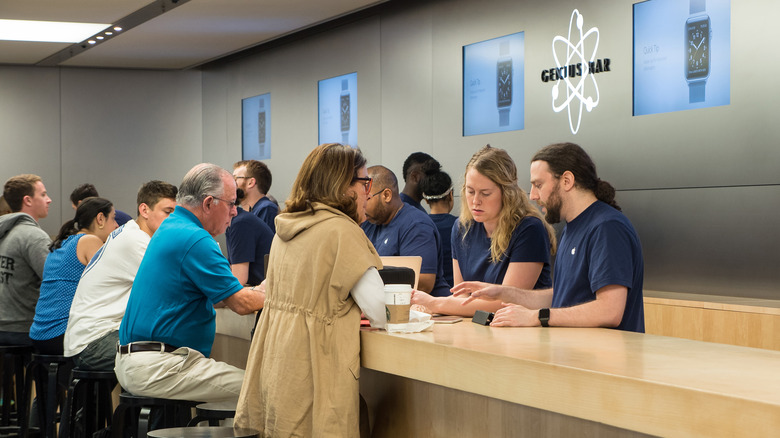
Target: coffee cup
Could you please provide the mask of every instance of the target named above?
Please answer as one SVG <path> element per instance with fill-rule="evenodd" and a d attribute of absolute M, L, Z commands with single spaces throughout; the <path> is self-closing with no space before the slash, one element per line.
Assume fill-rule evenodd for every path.
<path fill-rule="evenodd" d="M 386 330 L 391 333 L 396 332 L 406 332 L 409 320 L 411 304 L 412 287 L 406 284 L 389 284 L 384 286 L 386 314 L 387 318 Z"/>

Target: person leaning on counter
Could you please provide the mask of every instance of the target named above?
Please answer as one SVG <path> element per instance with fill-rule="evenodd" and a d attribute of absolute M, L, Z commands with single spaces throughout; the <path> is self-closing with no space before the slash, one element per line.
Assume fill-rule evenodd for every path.
<path fill-rule="evenodd" d="M 567 222 L 561 237 L 554 267 L 554 288 L 541 290 L 528 290 L 476 282 L 463 282 L 452 289 L 455 296 L 471 295 L 464 303 L 480 298 L 500 300 L 509 304 L 496 312 L 491 326 L 536 326 L 607 327 L 644 333 L 643 288 L 643 259 L 641 246 L 637 233 L 614 200 L 615 188 L 598 178 L 594 164 L 588 155 L 580 146 L 570 143 L 548 145 L 535 154 L 531 161 L 531 197 L 544 209 L 548 223 Z"/>

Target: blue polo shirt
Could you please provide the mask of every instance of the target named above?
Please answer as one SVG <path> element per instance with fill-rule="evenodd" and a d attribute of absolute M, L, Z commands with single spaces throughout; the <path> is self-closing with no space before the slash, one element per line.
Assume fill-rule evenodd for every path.
<path fill-rule="evenodd" d="M 425 213 L 427 213 L 427 212 L 420 202 L 418 202 L 414 199 L 404 193 L 399 193 L 400 197 L 402 201 Z"/>
<path fill-rule="evenodd" d="M 449 237 L 454 224 L 458 218 L 450 214 L 430 214 L 429 216 L 432 220 L 437 228 L 441 239 L 442 245 L 443 270 L 445 278 L 450 287 L 454 286 L 452 257 L 451 240 Z"/>
<path fill-rule="evenodd" d="M 215 312 L 212 306 L 241 290 L 242 286 L 232 274 L 227 260 L 222 254 L 216 241 L 204 228 L 195 215 L 181 206 L 177 206 L 174 211 L 160 226 L 151 239 L 134 281 L 128 302 L 126 312 L 120 326 L 119 337 L 122 344 L 140 341 L 160 341 L 174 346 L 194 348 L 209 358 L 215 334 Z"/>
<path fill-rule="evenodd" d="M 436 274 L 436 280 L 431 295 L 436 296 L 446 296 L 451 295 L 449 286 L 444 278 L 441 241 L 439 233 L 429 215 L 405 203 L 388 225 L 375 225 L 366 220 L 360 225 L 380 256 L 422 256 L 421 274 Z"/>
<path fill-rule="evenodd" d="M 552 303 L 552 308 L 569 307 L 595 300 L 595 292 L 601 288 L 610 285 L 620 285 L 628 288 L 627 299 L 622 321 L 616 329 L 639 332 L 644 332 L 643 288 L 643 258 L 641 245 L 637 234 L 630 222 L 622 213 L 605 203 L 598 200 L 565 226 L 559 245 L 554 268 L 554 277 L 555 281 Z"/>
<path fill-rule="evenodd" d="M 252 207 L 250 212 L 265 222 L 271 230 L 275 233 L 275 223 L 274 221 L 279 211 L 279 207 L 265 195 L 264 197 L 259 200 Z"/>
<path fill-rule="evenodd" d="M 546 289 L 552 287 L 550 260 L 550 243 L 547 231 L 540 219 L 532 216 L 528 216 L 522 219 L 512 232 L 509 244 L 502 258 L 496 263 L 491 263 L 491 240 L 488 236 L 482 223 L 474 222 L 464 240 L 459 225 L 452 226 L 451 239 L 453 259 L 457 259 L 463 281 L 478 281 L 496 284 L 502 284 L 509 265 L 514 262 L 534 262 L 543 263 L 543 267 L 533 289 Z"/>
<path fill-rule="evenodd" d="M 274 233 L 263 221 L 254 215 L 238 207 L 238 214 L 232 219 L 230 227 L 226 229 L 227 256 L 230 264 L 249 263 L 248 285 L 258 285 L 265 279 L 264 270 L 264 256 L 269 253 Z"/>

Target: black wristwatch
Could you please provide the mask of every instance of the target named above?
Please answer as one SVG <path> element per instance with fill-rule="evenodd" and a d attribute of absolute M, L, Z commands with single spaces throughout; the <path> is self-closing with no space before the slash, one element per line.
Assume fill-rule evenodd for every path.
<path fill-rule="evenodd" d="M 549 327 L 550 312 L 550 308 L 543 308 L 539 310 L 538 317 L 542 327 Z"/>

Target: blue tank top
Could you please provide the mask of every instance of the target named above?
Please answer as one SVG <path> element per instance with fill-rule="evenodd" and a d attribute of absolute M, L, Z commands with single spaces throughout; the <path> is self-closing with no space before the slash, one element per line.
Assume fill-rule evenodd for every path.
<path fill-rule="evenodd" d="M 68 237 L 62 244 L 62 246 L 48 255 L 44 267 L 43 278 L 40 290 L 40 296 L 36 306 L 34 319 L 30 331 L 30 337 L 34 340 L 48 340 L 64 334 L 67 326 L 71 304 L 82 273 L 85 267 L 78 258 L 76 249 L 78 241 L 87 234 L 77 234 Z"/>

